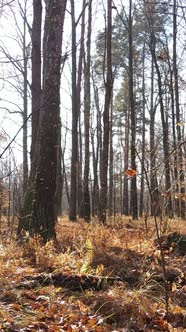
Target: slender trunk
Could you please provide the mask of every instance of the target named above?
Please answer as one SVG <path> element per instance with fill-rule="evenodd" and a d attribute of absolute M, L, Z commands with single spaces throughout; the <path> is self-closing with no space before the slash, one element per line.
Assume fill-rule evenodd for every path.
<path fill-rule="evenodd" d="M 96 149 L 95 146 L 94 139 L 95 135 L 92 129 L 91 136 L 93 156 L 93 171 L 94 175 L 93 190 L 92 196 L 93 200 L 92 207 L 92 214 L 94 217 L 94 214 L 98 214 L 99 204 L 99 192 L 98 173 L 98 166 L 99 158 L 102 152 L 102 144 L 101 119 L 101 113 L 100 108 L 98 91 L 96 86 L 95 85 L 94 78 L 92 74 L 93 84 L 94 94 L 94 98 L 96 109 L 96 118 L 97 122 L 96 131 Z"/>
<path fill-rule="evenodd" d="M 125 171 L 128 169 L 129 161 L 129 139 L 130 129 L 129 131 L 130 125 L 130 116 L 129 111 L 130 110 L 126 109 L 125 116 L 125 136 L 124 155 L 124 169 Z M 129 193 L 128 178 L 126 177 L 124 177 L 123 190 L 123 214 L 127 216 L 129 215 Z"/>
<path fill-rule="evenodd" d="M 68 205 L 70 205 L 70 198 L 69 189 L 67 177 L 66 170 L 64 155 L 64 153 L 62 153 L 62 160 L 63 172 L 65 184 L 65 187 L 67 199 Z"/>
<path fill-rule="evenodd" d="M 129 52 L 129 104 L 131 120 L 131 166 L 132 170 L 136 171 L 136 116 L 134 99 L 133 74 L 133 31 L 132 26 L 133 22 L 132 17 L 132 0 L 130 0 L 129 5 L 129 21 L 128 19 L 129 25 L 128 30 Z M 137 189 L 136 176 L 131 177 L 131 206 L 132 218 L 134 219 L 138 219 L 138 206 L 137 193 Z"/>
<path fill-rule="evenodd" d="M 85 135 L 85 156 L 84 177 L 83 197 L 84 209 L 84 218 L 86 221 L 90 221 L 90 217 L 91 212 L 90 209 L 90 203 L 89 182 L 89 177 L 90 157 L 90 153 L 89 149 L 90 141 L 89 136 L 90 138 L 90 113 L 91 101 L 90 80 L 90 69 L 91 53 L 90 55 L 91 47 L 91 39 L 92 17 L 92 0 L 89 1 L 88 10 L 88 21 L 87 42 L 87 55 L 85 61 L 85 80 L 84 101 L 84 113 Z"/>
<path fill-rule="evenodd" d="M 33 3 L 33 14 L 32 37 L 32 84 L 31 88 L 32 96 L 32 131 L 31 154 L 31 162 L 33 159 L 38 131 L 40 115 L 41 97 L 41 33 L 42 11 L 42 1 L 40 0 L 34 0 Z"/>
<path fill-rule="evenodd" d="M 23 78 L 23 194 L 25 194 L 27 188 L 28 176 L 28 162 L 27 143 L 27 126 L 28 106 L 28 99 L 27 97 L 28 93 L 27 74 L 28 57 L 26 45 L 26 7 L 25 10 L 24 24 L 23 39 L 23 57 L 24 61 Z"/>
<path fill-rule="evenodd" d="M 178 76 L 177 57 L 177 0 L 174 0 L 173 5 L 173 72 L 174 78 L 175 98 L 176 117 L 176 121 L 178 125 L 176 126 L 177 130 L 177 139 L 178 145 L 182 140 L 181 129 L 179 125 L 180 121 L 180 115 L 179 94 Z M 185 194 L 184 181 L 184 171 L 180 169 L 178 180 L 181 184 L 180 189 L 181 197 L 183 194 L 183 198 Z M 180 212 L 182 219 L 185 219 L 186 215 L 185 208 L 186 205 L 184 199 L 181 199 L 180 204 Z M 182 148 L 178 148 L 178 166 L 183 163 L 183 157 Z"/>
<path fill-rule="evenodd" d="M 100 195 L 100 213 L 99 217 L 100 221 L 104 224 L 106 223 L 107 203 L 107 187 L 108 161 L 109 139 L 109 117 L 112 95 L 112 87 L 113 83 L 112 76 L 112 43 L 111 45 L 112 37 L 112 1 L 108 0 L 107 3 L 107 35 L 106 39 L 107 43 L 106 47 L 107 53 L 107 70 L 105 86 L 106 91 L 105 92 L 105 100 L 103 118 L 103 145 L 102 158 L 100 162 L 101 163 L 100 168 L 101 166 L 100 173 L 100 182 L 101 186 Z"/>
<path fill-rule="evenodd" d="M 111 103 L 110 112 L 110 151 L 109 158 L 110 156 L 109 163 L 109 216 L 112 216 L 113 214 L 113 129 L 113 123 L 112 125 L 113 117 L 113 109 L 112 111 L 113 102 Z M 112 99 L 113 101 L 113 98 Z"/>
<path fill-rule="evenodd" d="M 142 97 L 143 101 L 142 120 L 142 152 L 141 163 L 142 161 L 141 170 L 141 182 L 140 187 L 141 185 L 140 200 L 140 206 L 139 213 L 140 217 L 142 217 L 144 209 L 144 172 L 145 154 L 145 44 L 144 42 L 143 51 L 143 63 L 142 82 Z"/>
<path fill-rule="evenodd" d="M 77 187 L 78 195 L 77 199 L 78 205 L 78 213 L 80 218 L 83 218 L 83 150 L 82 152 L 83 147 L 82 142 L 82 128 L 81 117 L 81 113 L 79 113 L 79 126 L 78 139 L 79 137 L 78 144 L 79 142 L 78 149 L 78 158 L 77 177 Z"/>
<path fill-rule="evenodd" d="M 91 136 L 92 149 L 93 167 L 93 176 L 94 174 L 93 181 L 92 199 L 92 216 L 94 217 L 98 212 L 99 193 L 98 180 L 98 141 L 97 143 L 96 150 L 95 152 L 94 135 L 92 131 Z"/>
<path fill-rule="evenodd" d="M 163 99 L 162 85 L 161 74 L 159 68 L 159 67 L 156 56 L 155 45 L 155 36 L 153 32 L 152 33 L 151 49 L 153 60 L 155 65 L 158 83 L 158 91 L 160 106 L 161 120 L 162 124 L 163 136 L 163 148 L 164 152 L 165 168 L 165 183 L 166 195 L 168 195 L 167 207 L 166 208 L 166 213 L 172 216 L 173 212 L 172 210 L 171 191 L 171 185 L 170 170 L 169 149 L 169 140 L 168 127 L 165 114 Z"/>
<path fill-rule="evenodd" d="M 154 211 L 155 211 L 157 216 L 160 215 L 160 200 L 158 186 L 156 171 L 155 166 L 156 168 L 156 160 L 155 139 L 155 116 L 157 107 L 154 103 L 154 62 L 152 58 L 151 67 L 151 95 L 150 116 L 150 185 L 152 198 L 151 207 L 151 215 L 153 210 Z"/>
<path fill-rule="evenodd" d="M 8 228 L 10 228 L 11 220 L 11 165 L 10 152 L 10 148 L 9 150 L 9 160 L 8 173 L 10 174 L 8 178 L 8 217 L 7 215 L 8 219 L 7 217 L 8 221 Z"/>
<path fill-rule="evenodd" d="M 173 76 L 173 72 L 171 66 L 170 59 L 168 59 L 169 70 L 170 74 L 170 80 L 169 89 L 171 101 L 172 125 L 173 145 L 176 150 L 177 141 L 176 132 L 176 126 L 175 107 L 174 89 Z M 173 190 L 174 188 L 175 192 L 179 193 L 178 176 L 178 168 L 177 170 L 178 162 L 178 157 L 177 153 L 174 153 L 173 159 L 174 157 L 173 176 L 173 183 L 175 184 Z M 179 200 L 176 200 L 175 202 L 175 206 L 174 208 L 177 216 L 180 216 L 180 204 Z"/>
<path fill-rule="evenodd" d="M 70 201 L 70 205 L 69 220 L 73 221 L 77 220 L 77 174 L 78 152 L 78 129 L 77 131 L 78 123 L 77 95 L 76 76 L 76 28 L 75 15 L 74 0 L 71 0 L 71 12 L 72 34 L 72 146 L 71 167 L 71 184 Z"/>
<path fill-rule="evenodd" d="M 77 107 L 79 126 L 79 131 L 78 144 L 79 142 L 78 151 L 78 157 L 77 178 L 77 210 L 80 217 L 83 217 L 83 188 L 82 169 L 82 165 L 83 161 L 82 154 L 82 140 L 81 119 L 81 91 L 82 75 L 83 69 L 82 71 L 83 65 L 83 61 L 85 52 L 84 48 L 85 30 L 85 16 L 86 0 L 83 0 L 82 5 L 82 10 L 81 31 L 80 47 L 79 56 L 78 68 L 77 79 Z"/>

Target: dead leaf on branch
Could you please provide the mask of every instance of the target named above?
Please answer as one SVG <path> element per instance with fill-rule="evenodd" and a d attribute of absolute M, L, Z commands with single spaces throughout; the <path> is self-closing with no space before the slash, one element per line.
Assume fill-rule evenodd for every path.
<path fill-rule="evenodd" d="M 131 169 L 127 169 L 124 173 L 125 176 L 134 177 L 136 174 L 137 176 L 138 171 L 137 173 L 137 170 Z"/>

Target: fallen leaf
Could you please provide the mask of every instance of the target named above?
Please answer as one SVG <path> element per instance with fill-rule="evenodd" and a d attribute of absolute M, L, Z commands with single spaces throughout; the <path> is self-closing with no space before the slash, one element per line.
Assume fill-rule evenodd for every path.
<path fill-rule="evenodd" d="M 88 327 L 91 328 L 97 324 L 98 320 L 95 316 L 94 318 L 89 319 L 88 323 Z"/>
<path fill-rule="evenodd" d="M 21 307 L 18 303 L 14 303 L 13 305 L 13 309 L 18 311 L 22 308 Z"/>

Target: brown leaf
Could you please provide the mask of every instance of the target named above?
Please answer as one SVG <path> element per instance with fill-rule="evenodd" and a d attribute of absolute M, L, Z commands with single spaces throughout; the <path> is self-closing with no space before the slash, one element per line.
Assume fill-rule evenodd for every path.
<path fill-rule="evenodd" d="M 13 305 L 13 309 L 18 311 L 22 308 L 21 307 L 18 303 L 14 303 Z"/>
<path fill-rule="evenodd" d="M 136 175 L 137 173 L 137 171 L 132 169 L 127 169 L 124 173 L 124 175 L 132 177 Z"/>
<path fill-rule="evenodd" d="M 95 316 L 94 318 L 89 319 L 88 323 L 88 327 L 91 328 L 95 325 L 97 324 L 98 320 Z"/>

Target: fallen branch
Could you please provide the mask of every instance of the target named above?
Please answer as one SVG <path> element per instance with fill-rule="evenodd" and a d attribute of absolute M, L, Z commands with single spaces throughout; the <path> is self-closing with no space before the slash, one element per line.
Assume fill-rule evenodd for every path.
<path fill-rule="evenodd" d="M 39 286 L 46 286 L 53 285 L 56 287 L 63 287 L 75 291 L 94 290 L 98 291 L 104 290 L 109 286 L 119 283 L 125 283 L 133 287 L 139 285 L 140 281 L 139 276 L 134 276 L 134 275 L 123 277 L 122 279 L 118 277 L 100 277 L 89 275 L 72 275 L 60 273 L 56 273 L 44 274 L 44 273 L 34 277 L 32 276 L 25 276 L 24 281 L 19 283 L 16 287 L 17 288 L 33 289 Z M 168 271 L 167 276 L 167 282 L 172 283 L 176 281 L 180 277 L 180 273 L 177 271 Z M 153 280 L 159 283 L 163 282 L 163 275 L 159 274 L 153 276 Z M 185 277 L 182 281 L 182 285 L 186 284 Z"/>
<path fill-rule="evenodd" d="M 76 291 L 83 291 L 88 289 L 95 290 L 101 290 L 105 289 L 107 285 L 113 285 L 113 284 L 118 281 L 122 281 L 118 278 L 106 277 L 99 277 L 88 275 L 81 275 L 83 276 L 76 275 L 72 275 L 60 273 L 53 273 L 49 274 L 41 274 L 37 276 L 33 277 L 34 276 L 25 276 L 24 279 L 27 279 L 16 286 L 18 288 L 23 288 L 30 289 L 38 287 L 40 285 L 44 286 L 53 285 L 56 287 L 63 287 Z"/>

